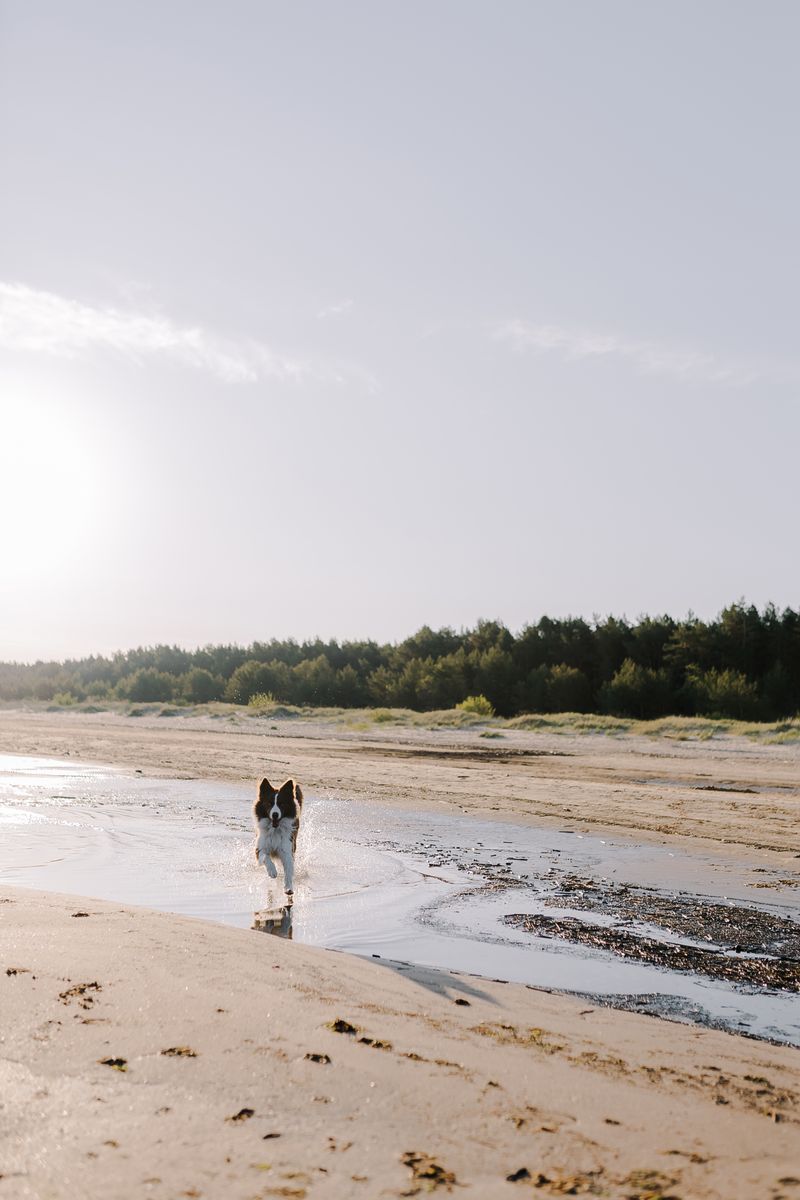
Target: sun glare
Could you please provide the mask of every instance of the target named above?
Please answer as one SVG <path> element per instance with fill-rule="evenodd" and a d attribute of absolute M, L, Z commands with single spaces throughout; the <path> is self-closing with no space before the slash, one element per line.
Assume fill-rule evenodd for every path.
<path fill-rule="evenodd" d="M 6 584 L 33 576 L 50 577 L 55 568 L 61 576 L 90 548 L 98 533 L 97 474 L 93 461 L 93 446 L 83 438 L 80 428 L 71 418 L 67 400 L 56 401 L 19 390 L 3 401 L 0 434 L 0 502 L 3 518 L 0 545 L 0 578 Z"/>

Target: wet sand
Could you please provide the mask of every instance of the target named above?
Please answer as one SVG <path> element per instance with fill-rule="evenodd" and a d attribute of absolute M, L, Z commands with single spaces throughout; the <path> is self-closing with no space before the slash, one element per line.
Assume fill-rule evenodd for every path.
<path fill-rule="evenodd" d="M 92 713 L 0 710 L 0 752 L 57 756 L 127 766 L 157 776 L 250 782 L 264 773 L 281 777 L 291 773 L 314 791 L 422 808 L 428 806 L 591 831 L 628 832 L 658 845 L 718 841 L 731 849 L 758 850 L 770 864 L 782 864 L 799 873 L 800 744 L 766 745 L 728 736 L 701 741 L 504 731 L 502 739 L 484 741 L 477 730 L 375 726 L 369 730 L 351 730 L 342 724 L 252 716 L 245 710 L 232 716 L 160 716 L 144 707 L 144 716 L 132 717 L 110 712 Z"/>
<path fill-rule="evenodd" d="M 609 1009 L 581 999 L 388 961 L 368 961 L 259 934 L 123 906 L 3 887 L 0 891 L 0 1197 L 329 1197 L 469 1193 L 477 1196 L 594 1194 L 620 1198 L 793 1197 L 800 1195 L 800 1056 L 797 1050 Z M 293 774 L 319 793 L 555 827 L 632 834 L 649 844 L 742 854 L 763 867 L 763 882 L 797 878 L 798 753 L 793 747 L 642 742 L 521 734 L 484 750 L 475 732 L 403 730 L 373 734 L 242 718 L 223 729 L 211 719 L 2 712 L 0 750 L 116 763 L 155 776 L 249 781 L 261 774 Z"/>
<path fill-rule="evenodd" d="M 216 781 L 154 778 L 119 768 L 82 764 L 78 760 L 0 755 L 0 880 L 12 885 L 87 895 L 281 934 L 304 943 L 571 992 L 604 1003 L 800 1046 L 797 957 L 800 950 L 800 895 L 780 873 L 717 849 L 680 853 L 616 834 L 604 837 L 453 812 L 317 795 L 306 788 L 292 904 L 286 901 L 281 874 L 272 882 L 253 857 L 252 786 Z"/>

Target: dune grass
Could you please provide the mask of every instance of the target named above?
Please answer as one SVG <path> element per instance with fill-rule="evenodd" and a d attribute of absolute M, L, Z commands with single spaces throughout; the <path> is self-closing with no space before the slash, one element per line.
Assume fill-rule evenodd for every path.
<path fill-rule="evenodd" d="M 556 733 L 592 733 L 617 734 L 629 732 L 632 726 L 636 725 L 637 721 L 600 714 L 566 713 L 549 713 L 545 714 L 523 714 L 503 722 L 504 726 L 510 729 Z"/>
<path fill-rule="evenodd" d="M 0 703 L 0 709 L 21 708 L 32 711 L 106 713 L 130 717 L 209 718 L 237 723 L 291 721 L 338 725 L 353 732 L 378 733 L 382 727 L 439 730 L 473 730 L 484 738 L 498 738 L 520 731 L 557 735 L 593 735 L 620 738 L 637 736 L 680 741 L 704 741 L 729 737 L 742 737 L 767 745 L 791 745 L 800 743 L 800 716 L 775 722 L 756 722 L 717 718 L 676 716 L 647 720 L 586 713 L 529 713 L 507 719 L 461 708 L 424 712 L 401 708 L 350 708 L 301 706 L 282 703 L 263 695 L 247 706 L 218 701 L 199 704 L 132 703 L 128 701 L 107 701 L 102 706 L 90 703 L 77 705 L 70 699 L 62 704 L 30 701 Z"/>
<path fill-rule="evenodd" d="M 525 714 L 509 719 L 494 717 L 460 708 L 423 712 L 400 708 L 348 709 L 333 707 L 302 707 L 264 700 L 255 708 L 219 704 L 194 707 L 191 711 L 198 715 L 211 708 L 220 709 L 249 718 L 301 720 L 340 724 L 355 732 L 379 731 L 381 727 L 466 730 L 474 729 L 483 737 L 505 736 L 501 731 L 524 731 L 566 735 L 588 734 L 614 737 L 641 736 L 681 741 L 702 741 L 725 737 L 745 737 L 769 744 L 789 744 L 800 741 L 800 718 L 769 723 L 748 722 L 717 718 L 677 716 L 648 720 L 581 713 L 543 713 Z"/>

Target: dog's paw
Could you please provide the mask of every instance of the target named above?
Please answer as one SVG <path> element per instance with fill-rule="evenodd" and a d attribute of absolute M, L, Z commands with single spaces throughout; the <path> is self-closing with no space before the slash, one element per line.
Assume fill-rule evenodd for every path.
<path fill-rule="evenodd" d="M 287 887 L 283 890 L 285 890 L 285 894 L 288 896 L 293 896 L 293 887 Z"/>
<path fill-rule="evenodd" d="M 269 857 L 267 858 L 264 864 L 268 874 L 270 878 L 275 879 L 278 873 L 276 868 L 274 864 Z"/>

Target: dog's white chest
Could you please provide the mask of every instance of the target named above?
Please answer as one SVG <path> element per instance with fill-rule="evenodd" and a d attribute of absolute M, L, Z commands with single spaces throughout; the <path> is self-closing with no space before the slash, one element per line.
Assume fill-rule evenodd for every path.
<path fill-rule="evenodd" d="M 294 829 L 294 820 L 284 817 L 279 823 L 277 828 L 273 827 L 270 821 L 261 821 L 260 826 L 265 837 L 266 849 L 269 853 L 289 852 L 292 848 L 292 837 Z"/>

